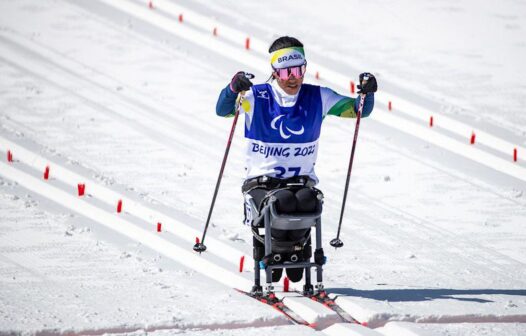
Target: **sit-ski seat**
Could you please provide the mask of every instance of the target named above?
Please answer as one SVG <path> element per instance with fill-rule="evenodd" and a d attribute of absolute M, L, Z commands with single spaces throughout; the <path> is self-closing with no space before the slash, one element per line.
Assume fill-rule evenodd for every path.
<path fill-rule="evenodd" d="M 246 204 L 246 224 L 251 224 L 254 237 L 255 282 L 253 292 L 263 291 L 260 284 L 260 270 L 266 270 L 266 291 L 273 292 L 272 279 L 273 275 L 279 270 L 279 278 L 283 269 L 295 269 L 293 274 L 300 274 L 296 281 L 300 281 L 305 270 L 305 279 L 304 292 L 313 292 L 310 269 L 316 266 L 318 287 L 322 287 L 322 266 L 325 261 L 321 240 L 321 219 L 323 199 L 323 193 L 316 188 L 310 187 L 308 192 L 315 194 L 315 203 L 310 205 L 306 211 L 288 213 L 280 211 L 285 207 L 279 205 L 279 198 L 275 195 L 283 190 L 290 190 L 294 192 L 307 188 L 303 186 L 299 187 L 289 186 L 285 188 L 276 189 L 268 192 L 258 207 L 255 200 L 249 194 L 245 194 Z M 312 253 L 311 240 L 311 227 L 315 227 L 315 235 L 316 249 L 314 255 L 314 262 L 311 262 Z M 259 229 L 263 229 L 264 233 L 260 234 Z"/>

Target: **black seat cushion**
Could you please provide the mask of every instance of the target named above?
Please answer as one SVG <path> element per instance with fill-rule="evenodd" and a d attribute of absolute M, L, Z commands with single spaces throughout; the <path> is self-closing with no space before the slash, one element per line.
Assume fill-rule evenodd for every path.
<path fill-rule="evenodd" d="M 296 211 L 300 213 L 309 213 L 316 212 L 318 203 L 317 193 L 313 190 L 309 188 L 301 188 L 295 193 L 295 197 L 297 202 Z"/>

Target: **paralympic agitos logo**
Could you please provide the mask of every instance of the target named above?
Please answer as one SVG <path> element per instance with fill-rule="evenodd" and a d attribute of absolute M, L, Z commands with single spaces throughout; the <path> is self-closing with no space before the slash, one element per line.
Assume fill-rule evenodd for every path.
<path fill-rule="evenodd" d="M 304 132 L 304 128 L 302 125 L 300 130 L 293 130 L 288 127 L 283 125 L 283 120 L 280 119 L 285 116 L 283 115 L 279 115 L 272 120 L 271 124 L 271 128 L 275 130 L 279 130 L 280 135 L 283 139 L 287 139 L 291 137 L 293 135 L 302 135 Z"/>

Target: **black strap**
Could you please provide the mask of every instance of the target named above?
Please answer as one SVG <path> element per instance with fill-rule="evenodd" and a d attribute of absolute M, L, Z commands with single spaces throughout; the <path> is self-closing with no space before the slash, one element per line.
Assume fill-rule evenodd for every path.
<path fill-rule="evenodd" d="M 242 190 L 243 193 L 255 188 L 273 189 L 286 187 L 292 184 L 297 184 L 305 186 L 310 187 L 315 185 L 315 181 L 307 176 L 296 176 L 289 178 L 285 179 L 281 179 L 267 176 L 261 176 L 249 179 L 248 179 L 243 183 Z"/>

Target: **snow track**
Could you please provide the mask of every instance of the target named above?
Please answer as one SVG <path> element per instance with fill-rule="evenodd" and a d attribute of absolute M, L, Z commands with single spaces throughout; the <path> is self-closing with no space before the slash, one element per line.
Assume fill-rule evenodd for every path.
<path fill-rule="evenodd" d="M 189 230 L 184 224 L 158 213 L 108 189 L 57 164 L 52 164 L 51 181 L 45 181 L 33 175 L 38 175 L 38 167 L 50 163 L 47 160 L 0 136 L 0 148 L 12 148 L 19 159 L 13 164 L 0 162 L 0 176 L 7 178 L 32 191 L 48 199 L 125 236 L 179 263 L 229 287 L 235 287 L 247 291 L 251 288 L 251 281 L 208 260 L 206 256 L 213 253 L 208 252 L 202 256 L 195 253 L 190 249 L 191 243 L 185 248 L 167 239 L 152 231 L 140 227 L 120 215 L 109 211 L 100 205 L 96 201 L 109 202 L 113 199 L 123 199 L 129 206 L 129 214 L 144 218 L 152 218 L 152 214 L 165 220 L 171 233 Z M 288 296 L 284 300 L 307 321 L 318 328 L 323 329 L 339 321 L 335 313 L 324 307 L 302 296 Z M 206 244 L 214 247 L 214 251 L 221 251 L 220 256 L 224 258 L 230 251 L 238 255 L 242 254 L 210 237 Z M 75 186 L 75 181 L 88 181 L 88 194 L 83 198 L 75 197 L 71 192 Z M 88 333 L 125 332 L 137 329 L 128 330 L 120 328 L 88 331 Z M 216 325 L 192 327 L 219 328 Z M 153 328 L 152 331 L 167 329 L 168 327 Z M 25 162 L 29 162 L 31 166 L 24 168 Z M 70 192 L 66 191 L 69 186 Z"/>
<path fill-rule="evenodd" d="M 188 246 L 193 246 L 195 236 L 199 236 L 200 231 L 190 227 L 179 221 L 157 211 L 148 208 L 134 200 L 100 185 L 91 179 L 79 175 L 57 164 L 50 164 L 50 161 L 0 136 L 0 145 L 4 148 L 8 148 L 17 153 L 17 157 L 23 162 L 27 162 L 34 171 L 43 171 L 42 167 L 51 166 L 51 177 L 70 187 L 72 192 L 78 183 L 86 183 L 88 194 L 97 200 L 105 203 L 111 210 L 120 198 L 126 206 L 126 212 L 150 224 L 153 228 L 155 223 L 161 222 L 166 230 L 187 242 Z M 75 211 L 78 212 L 83 209 L 80 200 L 57 189 L 43 189 L 47 185 L 33 177 L 32 182 L 40 182 L 34 185 L 39 187 L 36 191 L 60 204 L 70 204 L 64 198 L 68 196 L 68 200 L 75 200 Z M 220 257 L 236 265 L 242 253 L 211 237 L 206 241 L 215 251 L 221 251 Z M 84 209 L 81 213 L 105 225 L 113 225 L 113 220 L 122 220 L 115 215 L 107 212 L 100 212 L 101 218 L 99 218 L 90 211 Z M 13 178 L 13 168 L 3 165 L 10 178 L 24 185 L 30 190 L 32 184 L 26 181 L 20 176 Z M 199 260 L 198 255 L 184 250 L 182 259 L 191 256 L 188 263 L 192 264 L 195 260 Z M 239 279 L 235 284 L 241 288 L 247 288 L 247 284 Z M 117 225 L 110 228 L 119 230 L 120 233 L 125 234 L 126 230 Z M 141 234 L 135 234 L 134 239 L 140 238 Z M 154 235 L 148 234 L 149 238 L 154 240 Z M 134 228 L 133 224 L 127 222 L 127 225 Z M 155 244 L 147 241 L 148 245 L 155 246 Z M 230 279 L 225 279 L 225 284 L 229 283 Z M 200 270 L 206 270 L 206 266 Z"/>
<path fill-rule="evenodd" d="M 325 285 L 335 284 L 330 295 L 338 295 L 336 301 L 353 316 L 377 329 L 373 330 L 358 325 L 340 324 L 334 313 L 307 299 L 286 294 L 285 302 L 322 332 L 302 328 L 305 334 L 388 336 L 424 335 L 424 331 L 415 331 L 414 323 L 396 324 L 392 320 L 425 323 L 451 323 L 526 322 L 525 281 L 526 271 L 522 262 L 473 240 L 461 238 L 453 231 L 439 228 L 422 213 L 396 207 L 362 188 L 353 194 L 353 229 L 345 231 L 346 237 L 352 235 L 354 245 L 346 255 L 334 253 L 327 268 Z M 31 146 L 18 134 L 28 131 L 37 143 L 36 135 L 41 131 L 37 117 L 31 119 L 34 107 L 20 99 L 4 104 L 10 113 L 19 113 L 21 118 L 0 117 L 0 156 L 5 157 L 8 149 L 14 153 L 15 163 L 0 162 L 0 176 L 71 211 L 171 259 L 230 288 L 234 286 L 246 290 L 251 286 L 252 259 L 246 243 L 238 244 L 218 236 L 218 230 L 207 236 L 208 252 L 199 256 L 191 250 L 195 237 L 201 235 L 202 219 L 183 211 L 188 202 L 168 206 L 170 213 L 103 182 L 115 176 L 96 173 L 97 168 L 81 170 L 52 156 L 68 156 L 68 145 L 55 138 L 55 155 L 43 150 L 41 145 Z M 164 155 L 180 155 L 182 159 L 197 160 L 202 165 L 201 172 L 212 170 L 207 165 L 218 156 L 218 149 L 208 143 L 224 143 L 223 125 L 205 122 L 213 113 L 195 115 L 196 123 L 186 117 L 193 104 L 170 104 L 157 97 L 150 97 L 137 86 L 129 85 L 115 73 L 107 72 L 69 52 L 58 50 L 26 35 L 7 29 L 0 29 L 0 52 L 1 70 L 52 89 L 71 99 L 78 107 L 97 117 L 102 114 L 165 149 Z M 246 33 L 221 24 L 178 3 L 162 0 L 154 1 L 154 10 L 148 9 L 145 1 L 125 0 L 119 1 L 99 0 L 100 4 L 193 46 L 199 50 L 222 57 L 225 64 L 206 65 L 192 59 L 181 50 L 155 43 L 123 27 L 66 3 L 67 10 L 101 23 L 110 33 L 114 31 L 171 58 L 188 56 L 188 67 L 208 67 L 207 72 L 230 62 L 263 72 L 267 69 L 266 42 L 251 36 L 251 52 L 242 48 Z M 476 129 L 477 145 L 469 145 L 467 139 L 472 130 L 468 125 L 435 114 L 436 128 L 426 127 L 430 109 L 389 93 L 382 92 L 377 95 L 378 104 L 369 123 L 403 134 L 409 140 L 418 139 L 489 170 L 492 178 L 504 176 L 520 186 L 526 181 L 526 169 L 523 162 L 512 163 L 511 150 L 516 146 L 521 154 L 526 152 L 524 148 Z M 177 324 L 163 323 L 142 329 L 152 332 L 182 328 L 230 330 L 284 325 L 288 322 L 277 313 L 270 318 L 259 320 Z M 393 274 L 382 273 L 373 289 L 352 290 L 359 274 L 366 274 L 372 263 L 386 266 Z M 334 69 L 311 62 L 309 68 L 322 72 L 324 81 L 344 91 L 348 90 L 349 79 Z M 140 327 L 117 325 L 113 327 L 87 327 L 74 332 L 94 334 L 136 331 Z M 524 202 L 489 186 L 486 191 L 516 205 L 517 212 L 523 211 Z M 405 273 L 421 275 L 425 285 L 417 289 Z M 429 162 L 399 151 L 395 154 L 427 166 Z M 340 190 L 341 184 L 327 179 L 324 187 L 332 192 Z M 470 172 L 457 173 L 454 178 L 468 185 Z M 87 196 L 76 197 L 77 183 L 85 183 Z M 238 168 L 243 164 L 240 156 L 232 155 L 228 162 Z M 337 212 L 338 203 L 334 202 L 324 207 L 327 215 Z M 205 194 L 201 184 L 189 183 L 195 194 Z M 51 168 L 49 182 L 40 177 L 46 164 Z M 238 185 L 237 172 L 226 178 L 224 182 Z M 245 272 L 237 272 L 239 257 L 245 257 Z M 118 200 L 123 200 L 125 213 L 117 214 L 115 209 Z M 441 286 L 445 283 L 462 284 L 460 290 Z M 347 262 L 361 248 L 363 261 L 355 257 L 352 263 Z M 379 255 L 373 257 L 366 255 L 374 245 Z M 396 108 L 392 113 L 385 108 L 392 99 Z M 156 222 L 162 222 L 163 232 L 155 233 Z M 212 27 L 219 27 L 219 37 L 212 37 Z M 125 150 L 133 150 L 133 145 L 118 143 Z M 184 13 L 184 24 L 177 23 L 176 17 Z M 290 331 L 301 333 L 299 326 L 290 326 Z M 148 164 L 137 163 L 144 171 L 148 173 Z M 387 144 L 380 154 L 389 152 L 391 144 Z M 238 217 L 222 214 L 227 221 Z M 474 187 L 484 189 L 484 184 L 473 183 Z M 205 199 L 195 207 L 205 208 Z M 59 138 L 62 125 L 56 125 Z M 323 228 L 330 233 L 332 227 L 328 225 Z M 442 260 L 436 264 L 437 252 Z M 233 144 L 240 150 L 240 141 Z M 331 130 L 342 129 L 340 124 Z M 226 194 L 229 202 L 234 197 Z M 421 262 L 410 265 L 415 259 Z"/>
<path fill-rule="evenodd" d="M 43 157 L 32 152 L 4 137 L 0 137 L 0 148 L 10 148 L 16 155 L 17 161 L 13 163 L 0 163 L 0 175 L 16 182 L 22 186 L 37 193 L 127 237 L 144 245 L 184 265 L 226 285 L 246 289 L 250 288 L 251 282 L 247 277 L 241 276 L 209 261 L 205 256 L 212 253 L 208 252 L 201 257 L 190 250 L 191 243 L 181 231 L 191 236 L 196 233 L 179 221 L 166 216 L 93 181 Z M 351 314 L 374 327 L 379 327 L 391 320 L 416 321 L 436 323 L 489 322 L 526 322 L 526 315 L 487 315 L 456 315 L 435 317 L 415 314 L 407 316 L 396 312 L 378 314 L 386 308 L 378 306 L 371 309 L 351 298 L 345 296 L 337 298 L 337 302 Z M 321 329 L 329 327 L 339 320 L 325 308 L 302 297 L 287 297 L 284 301 L 309 322 Z M 137 217 L 140 221 L 154 223 L 154 218 L 160 218 L 167 226 L 169 232 L 178 236 L 180 243 L 152 232 L 154 225 L 150 225 L 150 230 L 139 227 L 125 218 L 129 216 Z M 209 238 L 209 244 L 214 247 L 213 251 L 222 251 L 218 256 L 228 260 L 227 256 L 234 260 L 242 253 L 213 239 Z M 120 215 L 111 210 L 116 199 L 123 199 L 127 205 L 128 213 Z M 87 184 L 87 195 L 83 199 L 73 195 L 77 181 L 81 181 Z M 40 168 L 47 165 L 51 167 L 51 181 L 44 181 L 37 176 L 42 173 Z M 414 237 L 410 240 L 428 240 L 433 230 L 428 227 L 429 232 L 421 231 L 422 236 Z M 96 333 L 109 331 L 116 332 L 131 330 L 117 329 L 91 330 Z M 401 231 L 398 240 L 407 239 L 407 234 L 412 234 L 411 230 L 405 232 Z M 327 328 L 327 334 L 332 335 L 339 328 Z M 470 259 L 466 258 L 458 262 L 463 264 L 470 263 Z M 505 269 L 495 269 L 496 275 L 504 273 Z M 437 273 L 441 273 L 440 269 L 427 268 Z M 203 327 L 221 328 L 217 324 Z M 152 331 L 165 329 L 161 327 L 152 329 Z M 363 335 L 371 334 L 371 331 L 364 331 Z M 179 245 L 187 242 L 187 248 Z M 446 239 L 451 241 L 455 237 L 450 236 Z M 440 249 L 438 245 L 432 249 Z M 485 262 L 480 266 L 488 266 Z M 473 270 L 478 268 L 474 265 Z M 515 293 L 520 295 L 521 291 Z"/>
<path fill-rule="evenodd" d="M 74 63 L 69 59 L 57 53 L 28 41 L 21 37 L 16 39 L 9 36 L 0 34 L 2 41 L 0 48 L 3 62 L 10 64 L 30 73 L 35 76 L 48 82 L 62 91 L 66 91 L 69 95 L 79 97 L 89 106 L 100 111 L 105 111 L 116 117 L 122 122 L 143 133 L 163 145 L 167 143 L 175 144 L 177 151 L 190 151 L 192 144 L 191 139 L 179 133 L 173 131 L 173 125 L 183 126 L 188 129 L 196 129 L 196 125 L 175 114 L 168 116 L 163 110 L 167 109 L 150 99 L 145 102 L 109 91 L 109 89 L 116 86 L 115 81 L 96 74 L 90 69 Z M 206 148 L 196 154 L 204 156 L 212 155 Z M 218 141 L 222 140 L 213 132 L 209 132 L 208 137 L 216 137 Z"/>
<path fill-rule="evenodd" d="M 1 163 L 1 175 L 18 183 L 24 187 L 52 200 L 58 204 L 67 205 L 70 209 L 107 227 L 179 262 L 184 265 L 201 273 L 212 277 L 226 285 L 231 285 L 241 288 L 250 288 L 250 282 L 202 258 L 191 250 L 173 244 L 153 233 L 137 226 L 113 213 L 104 210 L 45 182 L 35 177 L 16 169 L 5 163 Z M 91 184 L 93 191 L 89 193 L 96 197 L 103 194 L 109 190 L 98 186 Z M 76 176 L 57 166 L 56 177 L 72 176 Z M 184 230 L 184 225 L 171 221 L 172 227 L 177 227 L 177 231 Z M 130 202 L 131 206 L 136 205 L 142 209 L 142 206 Z M 224 277 L 216 277 L 215 274 L 224 274 Z M 32 161 L 38 163 L 38 157 Z M 73 189 L 74 185 L 69 184 Z"/>

